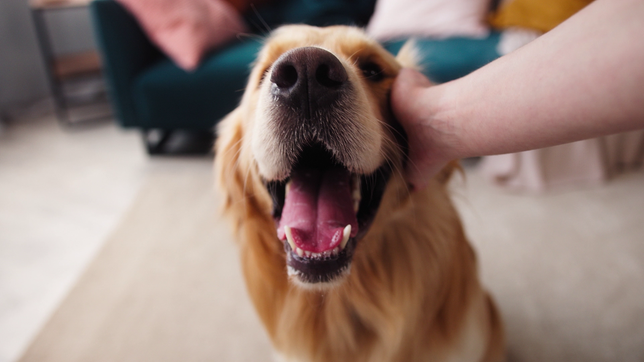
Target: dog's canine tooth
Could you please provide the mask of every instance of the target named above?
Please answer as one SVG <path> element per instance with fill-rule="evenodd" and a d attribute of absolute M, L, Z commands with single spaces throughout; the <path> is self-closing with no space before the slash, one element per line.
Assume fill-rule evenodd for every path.
<path fill-rule="evenodd" d="M 291 185 L 291 181 L 290 181 L 286 184 L 285 189 L 285 196 L 286 198 L 286 194 L 287 196 L 290 190 Z"/>
<path fill-rule="evenodd" d="M 348 242 L 351 232 L 351 226 L 350 224 L 346 226 L 343 231 L 343 238 L 340 247 L 341 250 L 343 250 Z"/>
<path fill-rule="evenodd" d="M 296 248 L 296 252 L 298 256 L 303 257 L 304 253 L 304 251 L 302 249 L 298 248 Z"/>
<path fill-rule="evenodd" d="M 287 240 L 293 251 L 296 251 L 297 248 L 294 242 L 291 229 L 289 226 L 285 225 L 284 228 L 284 230 Z"/>

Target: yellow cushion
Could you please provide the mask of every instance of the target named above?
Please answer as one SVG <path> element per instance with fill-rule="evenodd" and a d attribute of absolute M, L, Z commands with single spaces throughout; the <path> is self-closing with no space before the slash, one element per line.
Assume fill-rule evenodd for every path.
<path fill-rule="evenodd" d="M 494 14 L 490 17 L 490 23 L 494 28 L 521 27 L 535 29 L 543 32 L 547 32 L 590 3 L 593 0 L 514 0 L 504 5 Z"/>

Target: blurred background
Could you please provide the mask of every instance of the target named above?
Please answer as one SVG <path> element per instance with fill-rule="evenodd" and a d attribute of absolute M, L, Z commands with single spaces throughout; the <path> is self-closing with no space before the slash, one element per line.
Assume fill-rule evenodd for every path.
<path fill-rule="evenodd" d="M 417 39 L 425 74 L 437 84 L 456 79 L 532 41 L 590 3 L 583 0 L 352 0 L 269 0 L 257 1 L 235 0 L 1 0 L 0 5 L 0 361 L 175 361 L 179 360 L 260 361 L 272 359 L 271 347 L 246 296 L 235 247 L 227 226 L 217 214 L 212 175 L 214 127 L 240 100 L 252 61 L 267 34 L 281 24 L 304 23 L 315 25 L 347 24 L 361 26 L 394 54 L 411 36 Z M 644 130 L 522 153 L 463 160 L 466 177 L 454 179 L 451 188 L 468 236 L 477 251 L 483 282 L 495 297 L 506 322 L 509 361 L 644 361 L 644 204 Z"/>

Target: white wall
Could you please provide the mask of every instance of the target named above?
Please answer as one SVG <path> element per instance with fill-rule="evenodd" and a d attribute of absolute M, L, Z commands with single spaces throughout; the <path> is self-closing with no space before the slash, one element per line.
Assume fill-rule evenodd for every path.
<path fill-rule="evenodd" d="M 5 108 L 23 105 L 49 96 L 49 89 L 30 11 L 28 5 L 28 0 L 0 0 L 0 105 Z M 90 49 L 94 48 L 91 25 L 88 10 L 65 10 L 61 12 L 50 12 L 47 17 L 48 24 L 53 38 L 53 44 L 58 53 L 63 53 Z"/>

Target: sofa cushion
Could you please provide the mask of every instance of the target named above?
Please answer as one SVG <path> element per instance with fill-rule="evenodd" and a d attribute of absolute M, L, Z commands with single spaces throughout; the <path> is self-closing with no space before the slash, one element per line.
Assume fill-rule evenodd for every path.
<path fill-rule="evenodd" d="M 542 32 L 547 32 L 592 2 L 592 0 L 514 0 L 503 4 L 499 10 L 490 18 L 491 25 L 498 29 L 502 29 L 512 27 L 517 27 L 533 29 Z"/>
<path fill-rule="evenodd" d="M 442 83 L 462 77 L 496 59 L 499 57 L 496 47 L 499 41 L 500 33 L 496 32 L 491 32 L 489 36 L 481 39 L 477 39 L 462 37 L 457 37 L 439 40 L 431 39 L 417 39 L 416 41 L 420 56 L 423 73 L 436 83 Z M 406 41 L 393 41 L 384 44 L 385 48 L 392 53 L 396 54 Z"/>
<path fill-rule="evenodd" d="M 478 38 L 484 38 L 490 33 L 486 21 L 490 6 L 490 0 L 427 0 L 423 1 L 411 0 L 379 0 L 372 17 L 367 28 L 367 33 L 378 40 L 384 40 L 405 39 L 412 36 L 427 38 L 444 38 L 456 36 L 464 36 Z"/>
<path fill-rule="evenodd" d="M 245 24 L 240 15 L 233 6 L 222 0 L 199 0 L 185 1 L 163 0 L 117 0 L 135 16 L 152 41 L 158 45 L 163 51 L 181 67 L 187 70 L 194 70 L 205 53 L 213 48 L 221 46 L 236 38 L 237 34 L 247 31 Z"/>
<path fill-rule="evenodd" d="M 143 129 L 182 129 L 205 130 L 210 129 L 222 118 L 237 106 L 245 88 L 250 69 L 249 65 L 254 59 L 262 44 L 257 41 L 249 40 L 231 45 L 208 55 L 196 70 L 189 73 L 179 68 L 168 58 L 158 62 L 140 74 L 134 81 L 132 91 L 137 116 Z"/>

